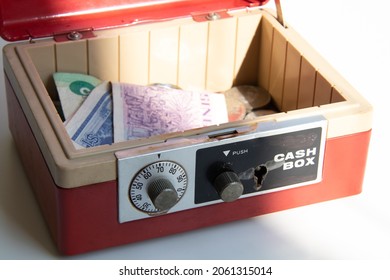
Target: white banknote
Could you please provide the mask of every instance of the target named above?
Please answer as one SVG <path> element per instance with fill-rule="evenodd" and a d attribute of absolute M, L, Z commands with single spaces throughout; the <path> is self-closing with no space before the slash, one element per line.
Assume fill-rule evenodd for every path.
<path fill-rule="evenodd" d="M 73 115 L 93 89 L 102 82 L 102 81 L 92 76 L 78 73 L 70 73 L 58 72 L 53 74 L 54 81 L 58 92 L 61 104 L 63 115 L 65 120 L 67 120 Z"/>
<path fill-rule="evenodd" d="M 193 91 L 180 90 L 157 86 L 145 86 L 123 83 L 112 83 L 114 111 L 114 138 L 115 142 L 148 137 L 156 135 L 174 132 L 178 132 L 200 127 L 227 122 L 227 112 L 223 94 L 204 93 Z"/>
<path fill-rule="evenodd" d="M 113 143 L 113 116 L 112 99 L 111 84 L 108 82 L 102 82 L 101 84 L 92 90 L 92 91 L 76 112 L 65 125 L 66 130 L 77 148 L 87 148 L 106 144 L 109 145 Z"/>
<path fill-rule="evenodd" d="M 227 109 L 225 96 L 224 94 L 207 92 L 200 92 L 201 104 L 202 112 L 203 126 L 207 126 L 224 123 L 228 122 L 228 113 Z"/>

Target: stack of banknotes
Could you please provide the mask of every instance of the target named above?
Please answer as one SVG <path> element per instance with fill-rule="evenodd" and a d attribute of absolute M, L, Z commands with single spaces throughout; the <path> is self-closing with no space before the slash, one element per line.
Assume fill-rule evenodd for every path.
<path fill-rule="evenodd" d="M 229 121 L 225 97 L 223 94 L 183 90 L 159 84 L 146 86 L 125 83 L 102 81 L 97 78 L 88 75 L 73 73 L 55 73 L 53 76 L 60 99 L 62 114 L 67 132 L 77 148 L 86 148 L 134 139 L 144 138 L 156 135 L 187 130 L 217 124 L 224 123 Z"/>

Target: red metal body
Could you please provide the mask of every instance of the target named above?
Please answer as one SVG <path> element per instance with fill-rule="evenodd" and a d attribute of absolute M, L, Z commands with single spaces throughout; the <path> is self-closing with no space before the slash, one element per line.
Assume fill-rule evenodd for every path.
<path fill-rule="evenodd" d="M 170 214 L 153 218 L 120 224 L 118 221 L 117 180 L 70 189 L 66 189 L 56 186 L 47 167 L 41 152 L 10 83 L 6 80 L 9 120 L 10 129 L 20 154 L 27 175 L 33 188 L 53 237 L 60 251 L 64 254 L 71 255 L 104 248 L 187 231 L 199 228 L 246 218 L 305 205 L 357 194 L 361 191 L 371 131 L 353 134 L 327 140 L 323 170 L 323 179 L 320 183 L 238 200 L 231 203 L 223 203 Z M 26 141 L 31 144 L 25 146 Z"/>
<path fill-rule="evenodd" d="M 59 1 L 37 0 L 23 0 L 22 6 L 20 1 L 5 0 L 0 0 L 0 34 L 5 40 L 13 41 L 45 37 L 67 33 L 75 30 L 79 31 L 84 30 L 97 30 L 131 25 L 136 23 L 161 21 L 176 18 L 185 17 L 194 14 L 222 10 L 229 10 L 243 8 L 250 6 L 260 6 L 265 4 L 270 0 L 224 0 L 220 1 L 210 0 L 174 0 L 166 1 L 144 0 L 97 0 L 81 1 L 75 0 Z"/>

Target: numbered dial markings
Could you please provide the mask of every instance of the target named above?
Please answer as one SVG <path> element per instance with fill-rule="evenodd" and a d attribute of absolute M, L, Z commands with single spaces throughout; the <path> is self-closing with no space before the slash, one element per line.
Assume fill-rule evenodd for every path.
<path fill-rule="evenodd" d="M 133 205 L 139 210 L 149 214 L 157 214 L 166 212 L 170 209 L 160 209 L 155 205 L 156 201 L 153 201 L 154 197 L 150 197 L 150 188 L 157 182 L 170 182 L 169 186 L 175 190 L 177 194 L 177 203 L 184 194 L 186 190 L 188 181 L 187 179 L 187 175 L 183 167 L 176 163 L 171 161 L 160 161 L 151 164 L 141 169 L 134 177 L 130 185 L 129 194 L 130 199 Z"/>

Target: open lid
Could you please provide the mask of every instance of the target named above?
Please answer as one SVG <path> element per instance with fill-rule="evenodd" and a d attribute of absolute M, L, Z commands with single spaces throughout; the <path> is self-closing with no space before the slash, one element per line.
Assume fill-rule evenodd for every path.
<path fill-rule="evenodd" d="M 55 1 L 49 0 L 25 0 L 21 1 L 9 0 L 0 0 L 0 34 L 5 40 L 12 41 L 23 40 L 33 38 L 49 37 L 55 35 L 68 33 L 72 31 L 95 30 L 124 26 L 142 22 L 157 21 L 189 16 L 195 13 L 208 13 L 214 11 L 238 9 L 239 8 L 259 6 L 266 4 L 269 0 L 153 0 L 59 0 Z"/>

